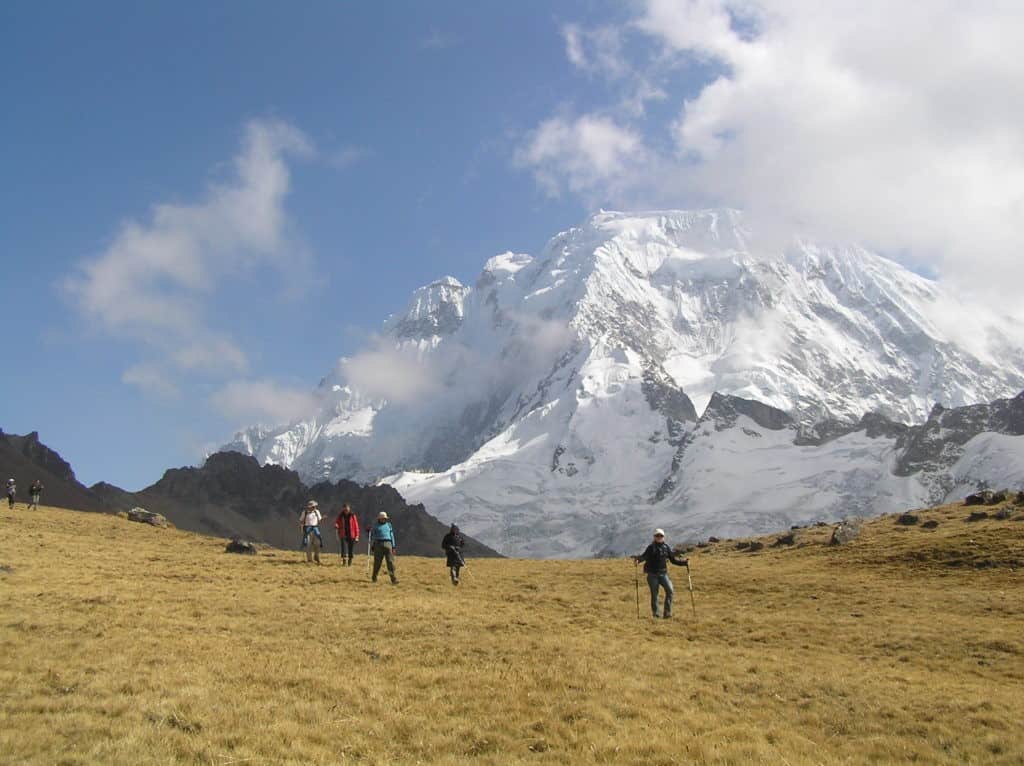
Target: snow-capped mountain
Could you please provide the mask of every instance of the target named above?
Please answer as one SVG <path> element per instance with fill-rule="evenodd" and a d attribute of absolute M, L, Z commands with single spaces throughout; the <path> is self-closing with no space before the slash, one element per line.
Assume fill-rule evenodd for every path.
<path fill-rule="evenodd" d="M 959 487 L 955 480 L 928 478 L 900 464 L 900 424 L 923 424 L 936 403 L 955 408 L 1012 396 L 1024 388 L 1023 327 L 981 305 L 971 305 L 938 284 L 855 245 L 828 245 L 797 239 L 781 251 L 759 241 L 734 210 L 629 214 L 604 212 L 551 240 L 539 257 L 508 253 L 490 259 L 471 288 L 449 276 L 417 290 L 406 312 L 386 320 L 379 345 L 345 360 L 318 387 L 322 410 L 286 427 L 248 429 L 225 447 L 293 468 L 305 479 L 386 479 L 408 498 L 508 555 L 569 556 L 619 551 L 646 538 L 655 523 L 678 535 L 768 530 L 797 521 L 903 508 Z"/>

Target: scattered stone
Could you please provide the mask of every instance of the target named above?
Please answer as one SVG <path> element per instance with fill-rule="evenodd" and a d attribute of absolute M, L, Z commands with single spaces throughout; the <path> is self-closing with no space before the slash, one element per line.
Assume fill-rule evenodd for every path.
<path fill-rule="evenodd" d="M 236 537 L 231 539 L 227 544 L 225 548 L 225 552 L 232 553 L 236 553 L 246 555 L 256 555 L 258 551 L 256 545 L 250 541 L 244 541 Z"/>
<path fill-rule="evenodd" d="M 934 529 L 939 526 L 939 522 L 933 519 L 927 521 L 922 524 L 922 528 L 927 529 Z"/>
<path fill-rule="evenodd" d="M 823 521 L 819 521 L 814 524 L 815 527 L 824 527 L 828 526 L 828 523 Z"/>
<path fill-rule="evenodd" d="M 10 565 L 0 564 L 0 574 L 10 574 L 15 570 Z"/>
<path fill-rule="evenodd" d="M 1013 514 L 1012 508 L 1008 507 L 1003 507 L 993 513 L 993 518 L 1000 520 L 1006 520 L 1010 519 Z"/>
<path fill-rule="evenodd" d="M 168 522 L 166 517 L 158 513 L 150 512 L 143 508 L 139 507 L 131 508 L 127 513 L 127 519 L 136 522 L 144 523 L 159 527 L 168 527 Z"/>
<path fill-rule="evenodd" d="M 752 541 L 749 545 L 748 552 L 754 552 L 762 550 L 765 547 L 763 542 L 757 541 Z"/>
<path fill-rule="evenodd" d="M 833 530 L 830 540 L 830 545 L 839 545 L 848 543 L 857 538 L 860 533 L 860 521 L 843 520 Z"/>
<path fill-rule="evenodd" d="M 992 503 L 993 492 L 989 490 L 984 490 L 979 492 L 968 495 L 964 500 L 964 504 L 969 506 L 974 505 L 983 505 Z"/>
<path fill-rule="evenodd" d="M 801 525 L 792 525 L 790 528 L 791 531 L 799 530 L 805 528 Z"/>
<path fill-rule="evenodd" d="M 796 534 L 792 530 L 789 534 L 783 535 L 777 538 L 773 544 L 773 547 L 787 546 L 795 544 L 796 540 Z"/>
<path fill-rule="evenodd" d="M 713 544 L 721 542 L 720 539 L 714 536 L 712 536 L 708 538 L 708 543 L 709 543 Z"/>
<path fill-rule="evenodd" d="M 908 526 L 915 525 L 919 520 L 918 516 L 911 513 L 903 513 L 897 518 L 896 523 L 901 525 Z"/>
<path fill-rule="evenodd" d="M 989 517 L 988 513 L 984 511 L 975 511 L 971 512 L 967 519 L 968 522 L 972 522 L 979 521 L 985 519 Z"/>
<path fill-rule="evenodd" d="M 743 550 L 749 548 L 751 545 L 750 541 L 738 541 L 735 546 L 737 550 Z"/>
<path fill-rule="evenodd" d="M 1010 498 L 1010 494 L 1008 490 L 1004 489 L 992 493 L 991 499 L 989 500 L 989 504 L 997 504 L 1005 502 Z"/>
<path fill-rule="evenodd" d="M 698 542 L 696 545 L 697 548 L 701 548 L 701 549 L 709 547 L 709 542 Z"/>
<path fill-rule="evenodd" d="M 1019 491 L 1016 495 L 1015 503 L 1018 505 L 1024 505 L 1024 491 Z"/>

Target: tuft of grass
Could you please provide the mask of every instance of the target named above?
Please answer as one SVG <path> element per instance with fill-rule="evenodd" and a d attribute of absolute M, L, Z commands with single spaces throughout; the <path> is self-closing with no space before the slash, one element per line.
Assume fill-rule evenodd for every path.
<path fill-rule="evenodd" d="M 647 618 L 646 589 L 640 579 L 641 619 L 636 617 L 635 568 L 628 560 L 549 561 L 472 560 L 459 587 L 448 584 L 443 561 L 398 556 L 400 586 L 368 582 L 364 560 L 347 569 L 328 555 L 322 567 L 300 563 L 301 553 L 264 548 L 256 557 L 225 554 L 223 540 L 60 509 L 0 511 L 0 760 L 20 764 L 378 764 L 401 763 L 476 764 L 1021 763 L 1024 759 L 1024 576 L 1024 526 L 1011 517 L 966 523 L 968 510 L 958 504 L 914 512 L 937 527 L 898 526 L 893 515 L 866 522 L 857 541 L 829 547 L 830 528 L 801 529 L 792 545 L 776 546 L 772 535 L 753 553 L 729 540 L 691 553 L 697 615 L 693 617 L 684 569 L 672 569 L 676 590 L 675 620 Z"/>

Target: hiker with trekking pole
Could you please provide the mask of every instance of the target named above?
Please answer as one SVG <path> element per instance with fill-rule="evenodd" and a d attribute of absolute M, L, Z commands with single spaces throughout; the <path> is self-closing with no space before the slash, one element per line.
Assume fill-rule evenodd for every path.
<path fill-rule="evenodd" d="M 441 545 L 446 555 L 446 565 L 449 570 L 452 584 L 457 586 L 460 581 L 460 569 L 466 565 L 462 552 L 465 542 L 465 537 L 461 534 L 457 525 L 452 524 L 449 531 L 442 540 Z"/>
<path fill-rule="evenodd" d="M 359 542 L 359 523 L 349 504 L 345 502 L 335 522 L 335 526 L 339 542 L 339 550 L 343 566 L 352 566 L 355 547 L 355 543 Z"/>
<path fill-rule="evenodd" d="M 663 529 L 655 529 L 653 540 L 641 555 L 633 557 L 635 565 L 643 561 L 651 596 L 651 610 L 654 618 L 671 619 L 674 589 L 668 574 L 668 561 L 677 566 L 686 566 L 690 583 L 692 600 L 692 582 L 689 578 L 689 568 L 688 559 L 680 558 L 665 541 L 665 535 Z M 660 616 L 658 607 L 659 603 L 658 599 L 660 587 L 665 589 L 664 607 Z"/>
<path fill-rule="evenodd" d="M 386 512 L 382 511 L 378 515 L 376 523 L 371 526 L 369 537 L 370 543 L 373 553 L 373 567 L 371 581 L 376 583 L 381 566 L 382 561 L 386 561 L 389 576 L 392 584 L 398 585 L 398 581 L 395 571 L 394 553 L 398 552 L 393 528 Z"/>

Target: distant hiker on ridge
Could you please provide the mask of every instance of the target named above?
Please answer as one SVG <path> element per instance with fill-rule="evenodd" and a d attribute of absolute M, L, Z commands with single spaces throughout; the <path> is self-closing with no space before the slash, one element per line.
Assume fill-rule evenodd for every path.
<path fill-rule="evenodd" d="M 446 564 L 449 569 L 452 585 L 459 585 L 459 574 L 460 568 L 466 565 L 462 553 L 462 549 L 465 544 L 465 537 L 461 534 L 457 525 L 452 524 L 449 531 L 444 537 L 441 544 L 442 549 L 446 554 Z"/>
<path fill-rule="evenodd" d="M 32 482 L 29 489 L 30 497 L 30 503 L 28 507 L 30 509 L 34 508 L 38 511 L 38 506 L 44 486 L 40 480 L 37 479 Z"/>
<path fill-rule="evenodd" d="M 300 515 L 300 526 L 303 531 L 301 547 L 306 549 L 306 561 L 309 562 L 315 559 L 317 564 L 321 564 L 319 554 L 324 543 L 319 528 L 319 524 L 322 519 L 322 515 L 318 509 L 318 502 L 310 500 Z"/>
<path fill-rule="evenodd" d="M 663 529 L 655 529 L 652 541 L 641 555 L 633 557 L 636 563 L 645 562 L 644 567 L 651 595 L 651 606 L 652 614 L 655 618 L 659 618 L 658 607 L 658 598 L 659 586 L 665 589 L 664 609 L 661 616 L 666 619 L 671 618 L 674 589 L 667 572 L 667 564 L 670 560 L 676 566 L 688 566 L 688 559 L 680 559 L 665 541 L 665 535 Z"/>
<path fill-rule="evenodd" d="M 7 482 L 6 487 L 7 496 L 9 504 L 9 508 L 13 509 L 15 505 L 16 489 L 16 483 L 14 478 L 10 478 Z"/>
<path fill-rule="evenodd" d="M 372 581 L 376 583 L 382 560 L 386 560 L 388 571 L 392 584 L 399 584 L 395 572 L 394 554 L 397 550 L 397 547 L 393 528 L 388 519 L 388 514 L 382 510 L 378 515 L 376 523 L 370 528 L 370 538 L 373 554 L 373 560 Z"/>
<path fill-rule="evenodd" d="M 360 533 L 358 520 L 348 503 L 344 503 L 334 525 L 336 529 L 340 547 L 343 565 L 352 566 L 355 544 L 360 540 L 359 533 Z"/>

